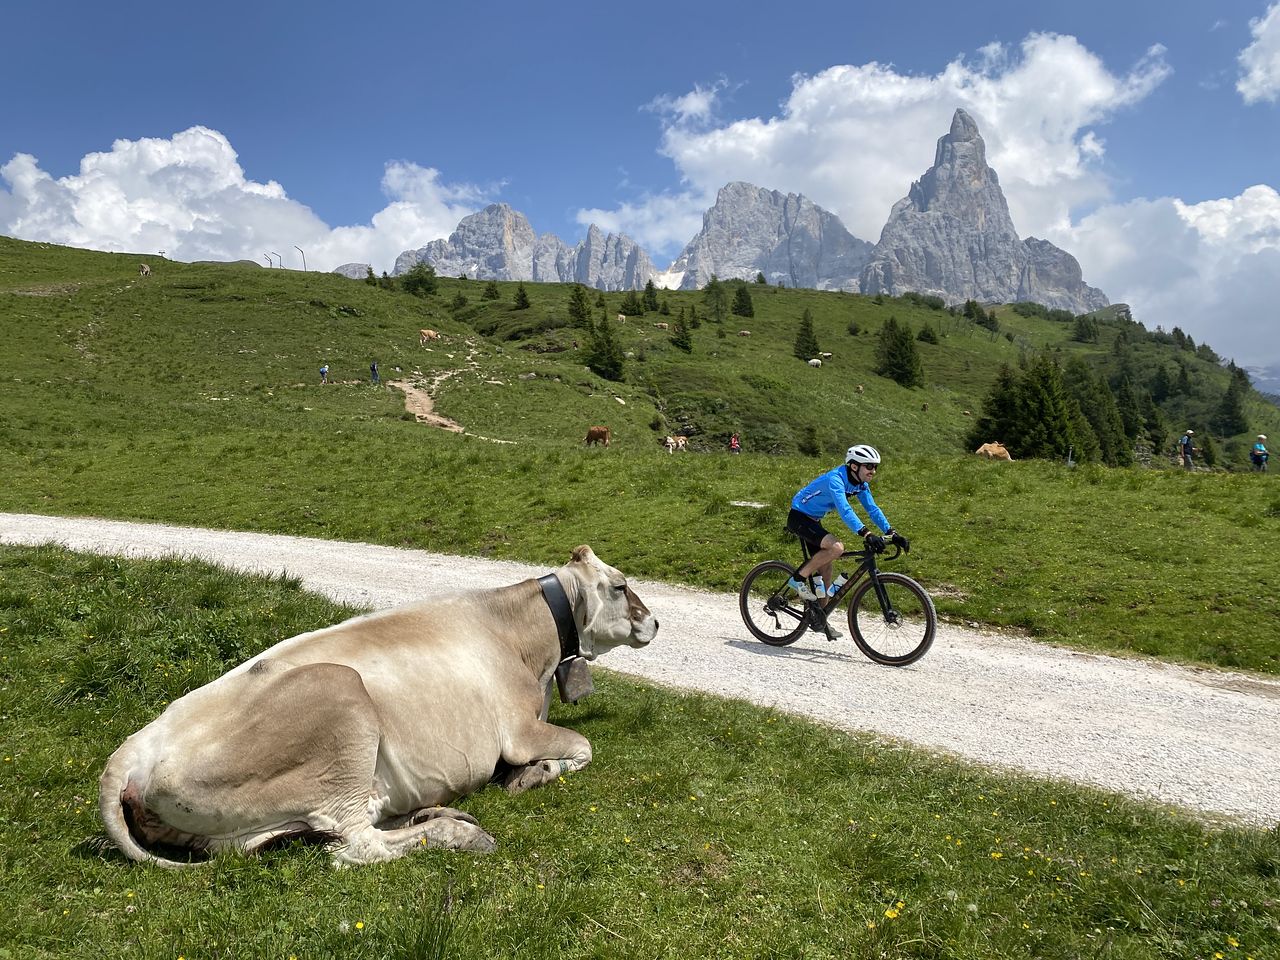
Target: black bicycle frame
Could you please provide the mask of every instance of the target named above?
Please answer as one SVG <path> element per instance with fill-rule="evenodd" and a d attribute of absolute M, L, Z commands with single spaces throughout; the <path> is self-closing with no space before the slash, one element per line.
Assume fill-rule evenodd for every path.
<path fill-rule="evenodd" d="M 824 611 L 838 606 L 850 590 L 859 583 L 864 576 L 870 576 L 874 591 L 886 621 L 892 624 L 894 613 L 889 596 L 878 576 L 878 566 L 876 560 L 876 552 L 870 549 L 845 551 L 839 559 L 854 557 L 859 558 L 860 562 L 856 573 L 845 582 L 837 593 L 824 607 Z M 812 558 L 812 551 L 808 542 L 801 539 L 803 558 L 801 566 Z M 901 554 L 901 547 L 895 547 L 896 551 L 890 559 Z M 812 581 L 812 574 L 808 579 Z"/>

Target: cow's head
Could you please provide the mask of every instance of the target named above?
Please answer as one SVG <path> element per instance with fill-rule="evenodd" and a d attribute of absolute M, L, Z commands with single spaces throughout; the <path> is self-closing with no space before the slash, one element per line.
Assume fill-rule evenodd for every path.
<path fill-rule="evenodd" d="M 613 647 L 625 644 L 638 648 L 647 645 L 657 633 L 658 622 L 630 587 L 620 571 L 602 562 L 586 544 L 573 550 L 571 561 L 561 570 L 573 577 L 577 585 L 576 595 L 573 602 L 575 622 L 578 628 L 581 655 L 589 661 Z"/>

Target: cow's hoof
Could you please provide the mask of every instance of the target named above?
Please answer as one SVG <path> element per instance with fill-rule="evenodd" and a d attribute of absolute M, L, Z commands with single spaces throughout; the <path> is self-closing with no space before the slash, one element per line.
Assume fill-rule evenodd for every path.
<path fill-rule="evenodd" d="M 474 818 L 460 820 L 445 816 L 429 820 L 424 826 L 424 841 L 427 846 L 482 853 L 492 852 L 496 847 L 495 839 L 475 823 Z"/>

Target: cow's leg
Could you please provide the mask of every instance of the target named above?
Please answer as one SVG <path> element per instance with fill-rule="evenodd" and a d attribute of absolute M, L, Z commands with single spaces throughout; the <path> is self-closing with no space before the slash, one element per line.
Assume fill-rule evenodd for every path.
<path fill-rule="evenodd" d="M 537 720 L 531 720 L 513 734 L 502 758 L 513 768 L 502 781 L 508 793 L 516 794 L 552 781 L 564 773 L 580 770 L 590 763 L 592 756 L 591 746 L 587 738 L 572 730 Z"/>
<path fill-rule="evenodd" d="M 393 829 L 380 829 L 367 823 L 356 829 L 348 831 L 330 847 L 334 859 L 338 864 L 357 865 L 394 860 L 416 849 L 439 848 L 477 852 L 490 852 L 497 846 L 494 838 L 478 826 L 474 818 L 464 813 L 448 808 L 432 808 L 439 811 L 425 821 Z"/>

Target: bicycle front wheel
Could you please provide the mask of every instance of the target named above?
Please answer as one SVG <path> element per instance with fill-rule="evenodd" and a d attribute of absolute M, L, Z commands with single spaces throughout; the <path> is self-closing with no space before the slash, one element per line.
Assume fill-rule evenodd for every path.
<path fill-rule="evenodd" d="M 933 602 L 922 586 L 911 578 L 895 572 L 879 572 L 877 576 L 888 600 L 888 610 L 882 607 L 871 579 L 864 580 L 856 589 L 850 601 L 848 618 L 851 634 L 858 648 L 875 663 L 904 667 L 919 660 L 931 647 L 935 634 L 937 619 Z"/>
<path fill-rule="evenodd" d="M 805 603 L 786 584 L 796 571 L 786 564 L 778 561 L 768 561 L 758 565 L 747 574 L 740 589 L 739 599 L 741 616 L 748 629 L 756 638 L 769 645 L 784 646 L 795 642 L 806 629 Z"/>

